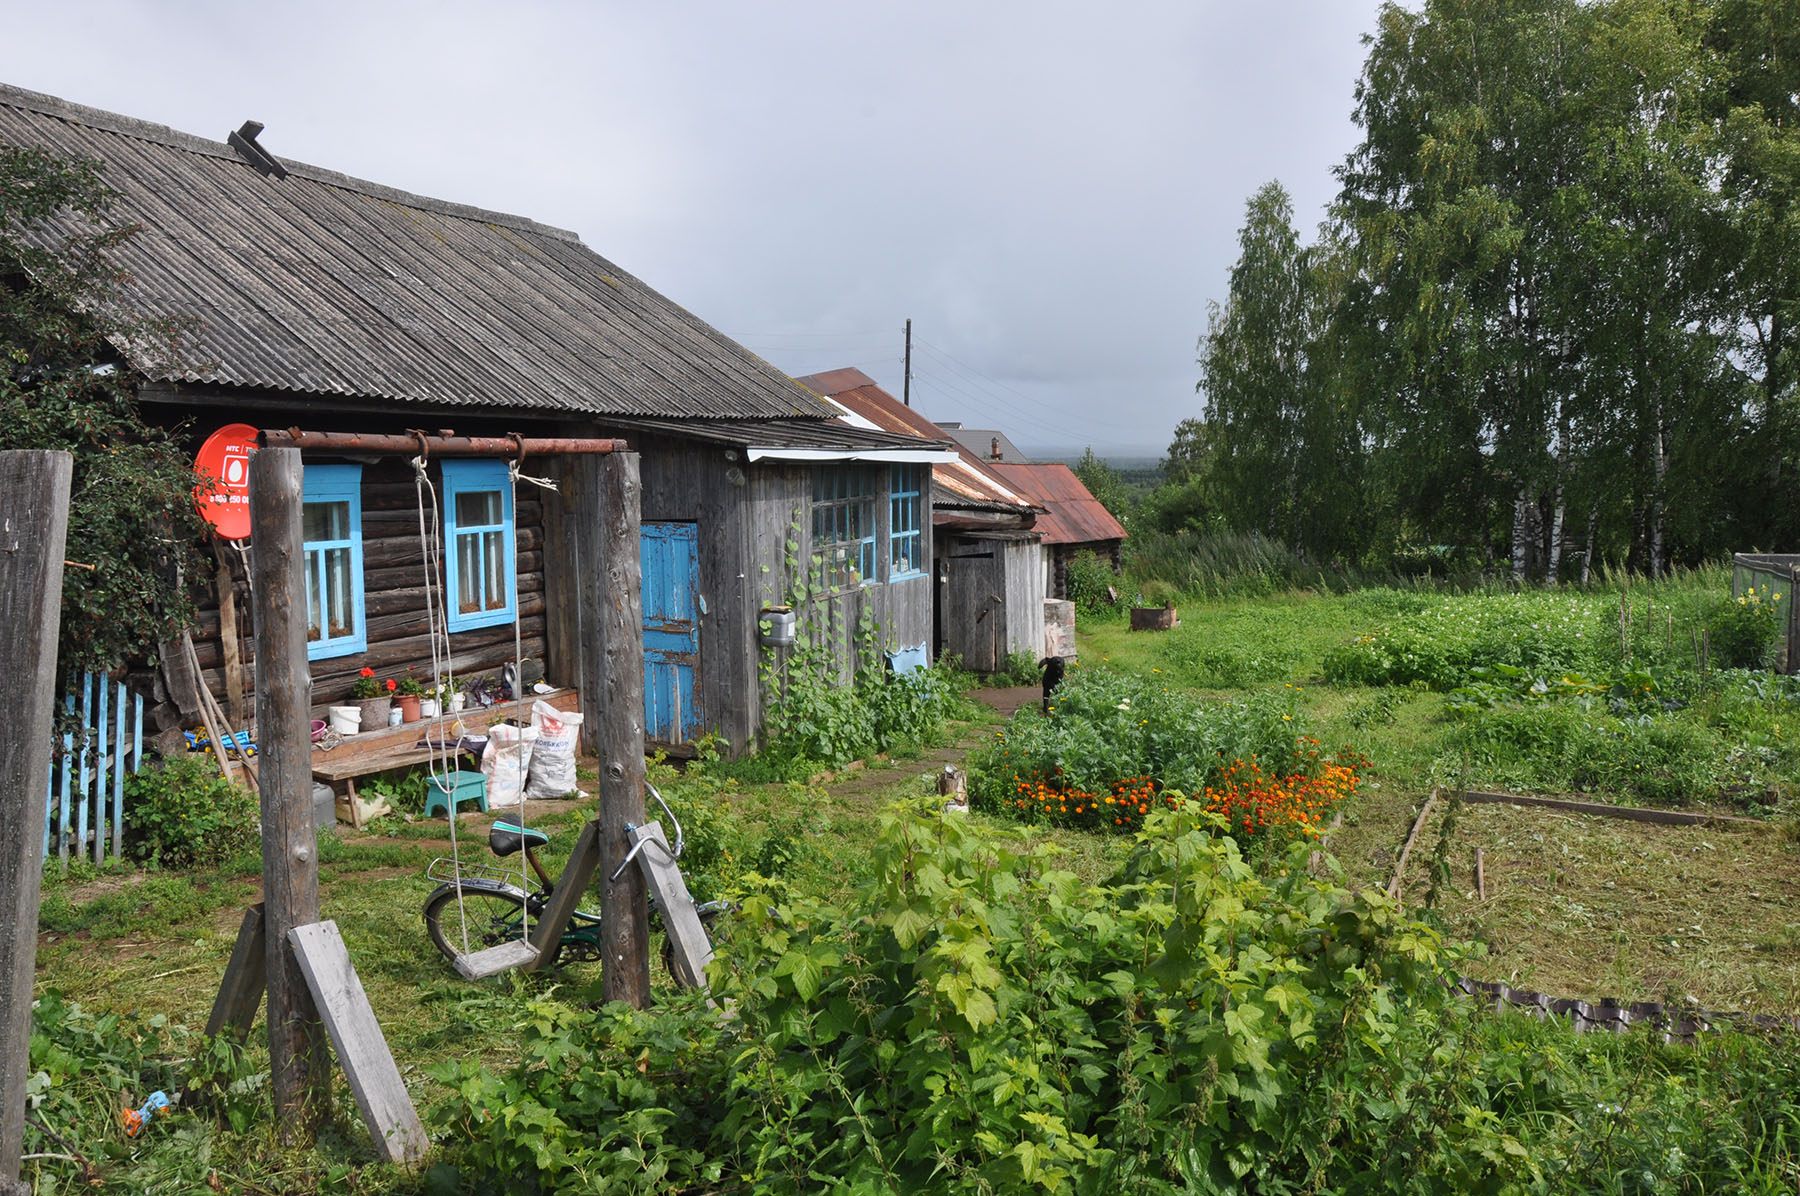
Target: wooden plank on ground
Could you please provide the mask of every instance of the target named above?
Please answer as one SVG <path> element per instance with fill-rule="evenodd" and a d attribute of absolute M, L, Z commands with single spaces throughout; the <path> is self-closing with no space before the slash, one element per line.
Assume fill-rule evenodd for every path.
<path fill-rule="evenodd" d="M 229 1028 L 241 1036 L 247 1035 L 253 1024 L 266 987 L 266 946 L 263 904 L 258 903 L 246 911 L 206 1028 L 208 1037 L 216 1036 Z"/>
<path fill-rule="evenodd" d="M 381 1161 L 406 1165 L 421 1159 L 428 1148 L 428 1139 L 334 921 L 328 920 L 291 929 L 289 939 L 363 1118 Z"/>
<path fill-rule="evenodd" d="M 1421 831 L 1439 799 L 1439 790 L 1434 788 L 1421 808 L 1398 857 L 1393 875 L 1387 889 L 1388 897 L 1399 901 L 1407 863 Z"/>
<path fill-rule="evenodd" d="M 1744 829 L 1775 829 L 1779 824 L 1767 820 L 1707 813 L 1620 806 L 1591 802 L 1505 794 L 1472 790 L 1465 794 L 1465 800 L 1472 803 L 1507 804 L 1545 808 L 1639 822 L 1675 826 L 1718 825 Z"/>
<path fill-rule="evenodd" d="M 650 841 L 636 857 L 673 948 L 671 954 L 677 981 L 687 988 L 700 988 L 705 986 L 705 968 L 714 956 L 711 943 L 659 823 L 653 821 L 630 832 L 632 845 L 645 840 Z"/>

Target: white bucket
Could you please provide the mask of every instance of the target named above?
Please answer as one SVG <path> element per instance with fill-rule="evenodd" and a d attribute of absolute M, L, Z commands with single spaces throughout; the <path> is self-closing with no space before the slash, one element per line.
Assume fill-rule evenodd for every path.
<path fill-rule="evenodd" d="M 420 698 L 420 718 L 435 718 L 439 716 L 440 710 L 440 702 L 434 698 Z"/>
<path fill-rule="evenodd" d="M 333 706 L 328 708 L 328 719 L 331 730 L 341 735 L 353 735 L 359 732 L 361 717 L 360 706 Z"/>

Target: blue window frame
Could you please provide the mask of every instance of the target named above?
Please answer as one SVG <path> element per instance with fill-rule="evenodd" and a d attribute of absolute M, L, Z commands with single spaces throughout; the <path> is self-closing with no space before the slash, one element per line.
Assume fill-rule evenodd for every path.
<path fill-rule="evenodd" d="M 303 556 L 306 579 L 308 660 L 362 653 L 367 647 L 364 596 L 360 487 L 361 467 L 354 465 L 314 465 L 303 468 Z"/>
<path fill-rule="evenodd" d="M 889 580 L 922 574 L 922 534 L 921 527 L 922 487 L 925 465 L 896 465 L 891 468 L 890 479 Z"/>
<path fill-rule="evenodd" d="M 816 583 L 825 590 L 841 590 L 876 580 L 876 471 L 864 466 L 816 466 L 813 471 L 812 544 Z"/>
<path fill-rule="evenodd" d="M 513 500 L 506 464 L 500 461 L 480 460 L 472 461 L 445 461 L 442 466 L 446 559 L 447 628 L 453 632 L 511 623 L 516 617 L 516 557 Z"/>

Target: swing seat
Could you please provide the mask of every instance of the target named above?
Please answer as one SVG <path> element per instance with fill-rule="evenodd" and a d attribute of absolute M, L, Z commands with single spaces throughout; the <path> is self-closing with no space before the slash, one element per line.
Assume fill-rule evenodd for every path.
<path fill-rule="evenodd" d="M 506 942 L 469 954 L 457 956 L 454 966 L 459 975 L 468 980 L 480 980 L 516 968 L 535 963 L 539 955 L 538 949 L 529 940 L 519 939 Z"/>

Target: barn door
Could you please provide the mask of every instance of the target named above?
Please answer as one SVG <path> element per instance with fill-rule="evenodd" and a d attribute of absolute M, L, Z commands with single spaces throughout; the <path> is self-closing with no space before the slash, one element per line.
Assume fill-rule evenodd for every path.
<path fill-rule="evenodd" d="M 644 710 L 646 739 L 665 744 L 689 743 L 699 733 L 701 713 L 695 675 L 699 657 L 697 523 L 644 522 L 641 533 L 641 550 L 645 667 Z"/>

